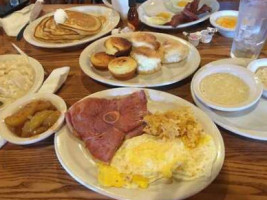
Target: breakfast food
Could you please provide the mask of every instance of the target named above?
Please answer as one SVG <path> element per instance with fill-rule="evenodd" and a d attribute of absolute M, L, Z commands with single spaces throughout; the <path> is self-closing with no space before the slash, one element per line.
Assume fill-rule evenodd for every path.
<path fill-rule="evenodd" d="M 12 115 L 5 118 L 5 123 L 11 131 L 15 134 L 20 137 L 30 137 L 35 136 L 42 133 L 46 131 L 54 125 L 60 116 L 61 114 L 51 102 L 42 100 L 36 100 L 27 104 Z"/>
<path fill-rule="evenodd" d="M 237 17 L 235 16 L 221 16 L 223 17 L 219 17 L 216 21 L 216 23 L 220 26 L 224 28 L 232 29 L 236 29 L 235 28 L 237 24 Z"/>
<path fill-rule="evenodd" d="M 113 99 L 95 98 L 87 98 L 78 102 L 71 107 L 67 113 L 66 117 L 68 126 L 71 132 L 85 142 L 86 147 L 89 151 L 97 167 L 99 184 L 106 187 L 143 188 L 147 188 L 151 184 L 169 182 L 176 180 L 193 180 L 200 177 L 210 177 L 213 165 L 216 155 L 216 147 L 213 138 L 205 132 L 202 126 L 195 117 L 193 111 L 188 107 L 179 107 L 171 111 L 156 113 L 149 112 L 147 109 L 147 101 L 146 94 L 141 90 L 126 96 Z"/>
<path fill-rule="evenodd" d="M 66 10 L 65 11 L 61 9 L 61 11 L 55 13 L 55 16 L 49 16 L 42 19 L 40 23 L 36 27 L 34 33 L 34 37 L 39 40 L 51 43 L 65 43 L 70 42 L 84 38 L 93 35 L 101 31 L 102 25 L 101 20 L 96 16 L 76 11 Z"/>
<path fill-rule="evenodd" d="M 102 70 L 106 70 L 108 69 L 108 65 L 114 58 L 115 60 L 115 56 L 109 55 L 104 52 L 100 52 L 93 54 L 90 58 L 90 60 L 93 66 L 98 69 Z"/>
<path fill-rule="evenodd" d="M 178 25 L 183 23 L 188 22 L 194 21 L 199 19 L 198 15 L 202 14 L 206 12 L 211 12 L 212 10 L 210 7 L 205 4 L 204 3 L 200 9 L 199 6 L 199 0 L 194 0 L 191 2 L 186 4 L 186 5 L 182 11 L 182 12 L 179 13 L 173 16 L 172 17 L 171 21 L 168 24 L 174 27 L 178 26 Z"/>
<path fill-rule="evenodd" d="M 223 105 L 235 105 L 244 102 L 248 99 L 249 95 L 249 88 L 248 86 L 243 80 L 236 76 L 228 73 L 217 73 L 206 76 L 200 83 L 200 90 L 203 96 L 209 100 L 216 103 Z"/>
<path fill-rule="evenodd" d="M 267 67 L 260 67 L 256 72 L 256 74 L 259 78 L 263 84 L 266 89 L 267 87 Z"/>
<path fill-rule="evenodd" d="M 161 49 L 163 54 L 162 63 L 172 63 L 179 62 L 185 59 L 188 55 L 189 51 L 188 47 L 180 42 L 167 40 L 161 45 Z"/>
<path fill-rule="evenodd" d="M 106 49 L 106 53 L 110 55 L 119 56 L 128 56 L 132 48 L 132 46 L 131 42 L 124 38 L 120 37 L 111 37 L 105 41 L 104 45 Z"/>
<path fill-rule="evenodd" d="M 163 64 L 169 64 L 179 62 L 186 59 L 189 53 L 189 49 L 187 45 L 179 41 L 172 39 L 164 39 L 153 34 L 149 33 L 145 33 L 137 32 L 125 37 L 110 37 L 104 41 L 105 52 L 91 53 L 90 59 L 92 66 L 100 70 L 104 69 L 108 69 L 114 78 L 121 80 L 127 80 L 133 78 L 138 74 L 149 75 L 161 70 Z M 102 46 L 97 47 L 102 49 Z"/>
<path fill-rule="evenodd" d="M 161 56 L 162 56 L 160 52 L 152 49 L 148 47 L 145 47 L 141 46 L 143 47 L 138 47 L 134 49 L 131 53 L 131 56 L 135 59 L 138 64 L 138 65 L 137 69 L 139 74 L 151 74 L 160 70 L 161 68 Z"/>
<path fill-rule="evenodd" d="M 128 96 L 116 99 L 87 98 L 76 103 L 70 108 L 66 115 L 67 124 L 69 128 L 74 134 L 85 142 L 86 146 L 94 158 L 103 162 L 109 163 L 118 149 L 126 138 L 130 138 L 142 134 L 142 132 L 144 125 L 143 117 L 147 114 L 147 100 L 144 91 L 136 92 Z"/>
<path fill-rule="evenodd" d="M 157 50 L 160 46 L 160 44 L 157 40 L 156 36 L 152 35 L 153 34 L 138 32 L 133 35 L 131 39 L 134 48 L 135 47 L 145 47 L 149 48 L 153 50 Z"/>
<path fill-rule="evenodd" d="M 17 59 L 13 59 L 5 60 L 0 62 L 0 101 L 2 104 L 1 103 L 0 107 L 8 104 L 13 102 L 17 99 L 25 95 L 32 88 L 35 78 L 35 73 L 27 58 L 22 56 L 21 57 Z"/>
<path fill-rule="evenodd" d="M 215 144 L 211 136 L 205 133 L 200 123 L 195 118 L 190 108 L 182 108 L 177 110 L 160 113 L 150 114 L 144 118 L 147 124 L 142 135 L 130 139 L 125 141 L 115 154 L 110 164 L 108 165 L 102 163 L 98 163 L 98 180 L 100 184 L 107 187 L 142 188 L 146 188 L 151 184 L 155 184 L 161 180 L 161 183 L 168 182 L 175 180 L 179 181 L 184 180 L 193 180 L 200 177 L 210 177 L 214 160 L 216 155 Z"/>
<path fill-rule="evenodd" d="M 126 80 L 131 78 L 135 75 L 137 67 L 137 63 L 133 58 L 129 57 L 120 57 L 114 59 L 108 64 L 108 68 L 111 73 L 115 78 L 120 79 Z"/>

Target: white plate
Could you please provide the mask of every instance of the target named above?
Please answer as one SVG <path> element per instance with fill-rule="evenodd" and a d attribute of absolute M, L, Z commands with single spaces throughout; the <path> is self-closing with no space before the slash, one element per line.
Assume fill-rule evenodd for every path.
<path fill-rule="evenodd" d="M 220 64 L 222 65 L 217 65 L 205 67 L 201 67 L 201 68 L 194 76 L 191 83 L 194 93 L 200 100 L 208 106 L 215 109 L 223 111 L 237 111 L 246 109 L 254 105 L 260 98 L 262 94 L 263 88 L 262 84 L 258 78 L 250 71 L 243 67 L 238 65 L 228 64 Z M 216 73 L 226 73 L 231 74 L 238 77 L 244 81 L 249 88 L 249 95 L 246 101 L 233 105 L 225 105 L 211 101 L 202 94 L 200 87 L 201 81 L 207 76 Z"/>
<path fill-rule="evenodd" d="M 53 15 L 53 13 L 49 13 L 46 15 L 41 17 L 34 21 L 28 26 L 27 27 L 24 32 L 24 37 L 27 42 L 33 45 L 38 47 L 49 48 L 59 48 L 70 47 L 80 45 L 86 43 L 87 43 L 101 37 L 110 32 L 110 31 L 116 27 L 119 22 L 120 18 L 119 14 L 115 11 L 109 8 L 102 6 L 81 6 L 77 7 L 73 7 L 66 10 L 71 10 L 88 13 L 91 14 L 99 15 L 103 15 L 105 16 L 107 20 L 103 26 L 101 31 L 95 35 L 87 37 L 83 39 L 68 43 L 49 43 L 40 41 L 34 38 L 34 32 L 35 28 L 43 18 Z"/>
<path fill-rule="evenodd" d="M 195 94 L 193 93 L 192 84 L 191 85 L 191 94 L 197 106 L 211 117 L 215 123 L 228 130 L 236 134 L 246 137 L 254 139 L 263 140 L 267 141 L 267 125 L 266 121 L 267 117 L 267 98 L 261 98 L 257 104 L 251 108 L 243 111 L 232 112 L 228 112 L 218 111 L 211 108 L 203 104 L 200 100 L 196 98 Z M 235 64 L 240 65 L 246 67 L 251 60 L 247 59 L 229 58 L 231 59 L 224 59 L 209 63 L 209 64 L 205 66 L 211 66 L 225 64 Z"/>
<path fill-rule="evenodd" d="M 94 162 L 90 156 L 83 143 L 69 132 L 65 125 L 55 136 L 55 148 L 58 159 L 66 171 L 77 181 L 86 187 L 92 190 L 115 199 L 126 200 L 173 200 L 184 199 L 197 193 L 209 185 L 216 177 L 220 171 L 224 161 L 224 145 L 223 140 L 219 131 L 213 122 L 209 118 L 208 116 L 199 109 L 190 103 L 176 96 L 167 93 L 149 89 L 145 89 L 148 99 L 148 109 L 153 112 L 167 110 L 182 106 L 187 106 L 191 107 L 196 117 L 203 126 L 205 131 L 212 136 L 215 142 L 215 146 L 217 147 L 217 153 L 212 170 L 212 174 L 210 178 L 206 179 L 199 179 L 192 181 L 180 181 L 182 182 L 175 181 L 171 184 L 164 184 L 152 185 L 147 189 L 135 189 L 113 188 L 102 187 L 98 184 L 97 177 L 97 169 Z M 140 90 L 136 88 L 116 88 L 95 93 L 87 97 L 107 98 L 130 94 L 135 91 Z"/>
<path fill-rule="evenodd" d="M 116 86 L 139 87 L 152 87 L 168 85 L 179 81 L 186 78 L 194 72 L 198 67 L 200 63 L 200 56 L 198 50 L 192 45 L 186 41 L 177 37 L 165 34 L 157 33 L 149 33 L 155 35 L 160 42 L 167 40 L 172 40 L 180 42 L 189 47 L 189 54 L 187 59 L 178 63 L 168 64 L 164 64 L 161 70 L 153 74 L 149 75 L 138 75 L 131 79 L 126 81 L 119 80 L 114 78 L 109 71 L 101 71 L 96 69 L 91 65 L 90 60 L 90 56 L 94 53 L 102 51 L 105 51 L 104 42 L 110 37 L 114 36 L 114 35 L 103 38 L 98 40 L 91 44 L 86 48 L 82 52 L 79 59 L 80 66 L 84 73 L 95 80 L 107 84 Z M 130 39 L 131 35 L 136 33 L 125 33 L 123 34 L 119 34 L 118 37 L 122 37 Z"/>
<path fill-rule="evenodd" d="M 24 145 L 35 143 L 47 138 L 51 135 L 61 127 L 64 121 L 65 115 L 65 113 L 67 109 L 66 105 L 63 99 L 60 97 L 54 94 L 40 93 L 36 93 L 34 94 L 28 95 L 22 98 L 7 106 L 0 114 L 0 124 L 1 136 L 10 143 Z M 47 100 L 51 102 L 57 109 L 57 110 L 61 112 L 61 114 L 59 118 L 53 126 L 51 127 L 46 131 L 38 135 L 32 137 L 26 138 L 19 137 L 9 130 L 4 121 L 5 118 L 11 115 L 27 104 L 33 101 L 34 100 Z"/>
<path fill-rule="evenodd" d="M 25 95 L 27 95 L 31 94 L 35 92 L 39 89 L 43 82 L 44 78 L 44 70 L 40 62 L 35 59 L 31 57 L 29 57 L 29 61 L 30 63 L 33 68 L 35 74 L 35 78 L 33 84 L 33 85 Z M 8 54 L 6 55 L 0 55 L 0 63 L 1 61 L 10 60 L 14 60 L 22 57 L 22 55 L 14 54 Z M 0 105 L 0 110 L 1 110 L 7 106 L 6 104 L 5 106 L 1 107 Z"/>
<path fill-rule="evenodd" d="M 147 21 L 146 16 L 147 18 L 146 8 L 151 8 L 158 4 L 160 4 L 164 1 L 163 7 L 166 4 L 168 0 L 148 0 L 140 5 L 138 9 L 138 12 L 140 20 L 145 24 L 151 27 L 163 29 L 175 29 L 188 27 L 193 25 L 197 24 L 206 20 L 210 17 L 211 13 L 218 11 L 220 6 L 217 0 L 200 0 L 199 7 L 201 7 L 201 5 L 206 4 L 212 8 L 212 12 L 209 14 L 202 14 L 198 20 L 191 22 L 181 24 L 176 27 L 160 25 L 153 24 Z M 170 10 L 169 12 L 171 12 Z"/>

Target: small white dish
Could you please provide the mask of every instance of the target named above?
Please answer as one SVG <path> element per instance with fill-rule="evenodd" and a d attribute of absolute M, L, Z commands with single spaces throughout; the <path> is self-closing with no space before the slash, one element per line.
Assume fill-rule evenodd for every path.
<path fill-rule="evenodd" d="M 247 70 L 248 69 L 254 73 L 256 73 L 257 70 L 262 67 L 267 67 L 267 58 L 263 58 L 265 59 L 261 59 L 255 60 L 249 63 L 249 65 L 247 66 Z M 263 96 L 267 98 L 267 87 L 263 85 Z"/>
<path fill-rule="evenodd" d="M 54 94 L 46 93 L 38 93 L 34 94 L 28 95 L 22 98 L 7 106 L 0 114 L 0 128 L 1 132 L 0 133 L 3 138 L 9 142 L 14 144 L 25 145 L 35 143 L 47 138 L 55 132 L 61 127 L 64 122 L 65 114 L 67 107 L 63 99 L 60 97 Z M 23 138 L 18 136 L 9 130 L 4 121 L 5 118 L 13 114 L 19 110 L 21 108 L 27 104 L 33 101 L 34 100 L 47 100 L 51 102 L 61 113 L 60 117 L 54 125 L 46 131 L 38 135 L 31 137 L 27 138 Z"/>
<path fill-rule="evenodd" d="M 219 33 L 225 37 L 232 38 L 234 37 L 235 31 L 235 27 L 234 29 L 226 28 L 225 28 L 221 26 L 216 23 L 217 19 L 219 19 L 221 17 L 230 16 L 234 16 L 238 17 L 238 11 L 230 10 L 222 10 L 224 11 L 220 11 L 213 13 L 210 17 L 210 23 L 216 28 L 217 28 Z"/>
<path fill-rule="evenodd" d="M 194 76 L 192 80 L 192 84 L 193 90 L 195 94 L 203 103 L 212 108 L 215 109 L 223 111 L 238 111 L 246 109 L 254 105 L 260 98 L 262 94 L 263 88 L 263 87 L 260 81 L 252 72 L 241 66 L 230 64 L 221 64 L 223 65 L 219 65 L 207 67 L 202 67 Z M 202 93 L 200 89 L 200 84 L 203 79 L 207 76 L 216 73 L 228 73 L 236 76 L 240 78 L 248 85 L 249 89 L 249 96 L 247 100 L 238 104 L 232 105 L 224 105 L 211 101 L 205 97 Z"/>

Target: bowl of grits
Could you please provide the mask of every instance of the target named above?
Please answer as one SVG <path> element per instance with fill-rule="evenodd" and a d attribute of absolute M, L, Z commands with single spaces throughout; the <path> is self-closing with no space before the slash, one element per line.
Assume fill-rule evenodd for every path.
<path fill-rule="evenodd" d="M 265 58 L 263 59 L 261 59 L 255 60 L 250 63 L 249 64 L 247 68 L 255 74 L 259 79 L 262 82 L 263 86 L 263 96 L 267 98 L 267 59 Z"/>
<path fill-rule="evenodd" d="M 232 38 L 233 38 L 235 33 L 235 29 L 237 25 L 238 11 L 230 10 L 223 10 L 225 11 L 220 11 L 213 13 L 210 17 L 210 23 L 216 28 L 217 28 L 219 33 L 225 37 Z"/>
<path fill-rule="evenodd" d="M 258 78 L 250 71 L 243 67 L 236 65 L 229 64 L 227 65 L 219 65 L 215 66 L 205 67 L 199 70 L 195 75 L 192 81 L 193 91 L 196 95 L 203 103 L 212 108 L 217 110 L 226 111 L 237 111 L 245 109 L 250 107 L 254 105 L 260 98 L 262 94 L 263 90 L 262 84 Z"/>

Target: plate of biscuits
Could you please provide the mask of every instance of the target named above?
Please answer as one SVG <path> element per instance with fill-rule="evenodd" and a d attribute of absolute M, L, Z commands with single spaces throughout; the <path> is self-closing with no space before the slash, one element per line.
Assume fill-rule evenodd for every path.
<path fill-rule="evenodd" d="M 67 9 L 57 9 L 54 13 L 49 13 L 38 19 L 32 22 L 27 27 L 24 32 L 24 37 L 27 42 L 33 45 L 38 47 L 49 48 L 59 48 L 70 47 L 83 44 L 94 40 L 101 37 L 106 34 L 110 32 L 119 23 L 120 17 L 118 13 L 112 9 L 101 6 L 80 6 L 78 7 L 74 7 Z"/>
<path fill-rule="evenodd" d="M 155 87 L 167 85 L 183 80 L 194 72 L 198 68 L 201 59 L 198 51 L 195 47 L 186 41 L 180 38 L 162 33 L 140 32 L 134 32 L 132 33 L 125 33 L 114 35 L 99 39 L 84 49 L 80 56 L 79 60 L 80 66 L 84 73 L 93 79 L 106 84 L 116 86 L 139 87 Z"/>

